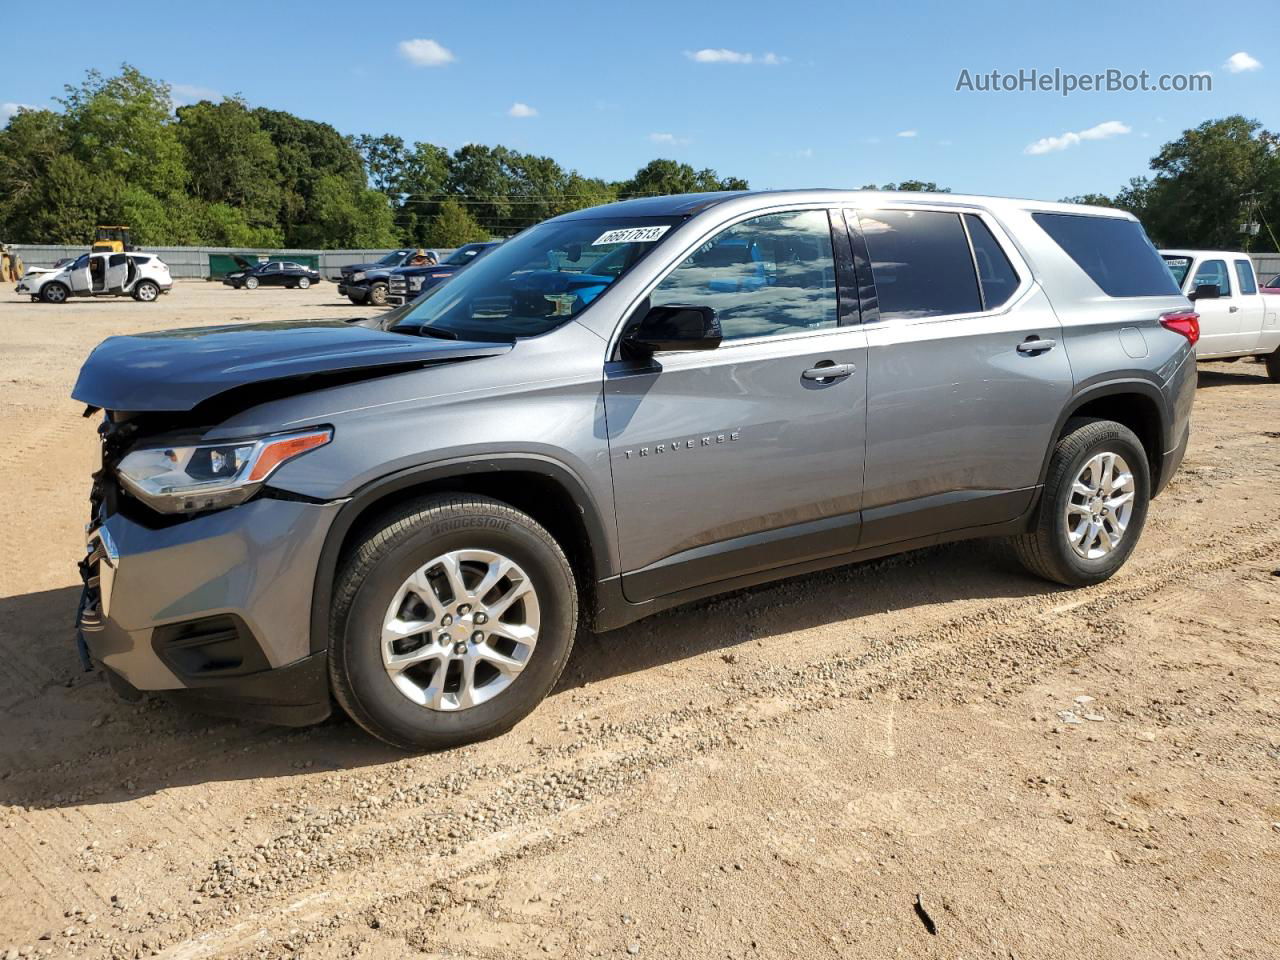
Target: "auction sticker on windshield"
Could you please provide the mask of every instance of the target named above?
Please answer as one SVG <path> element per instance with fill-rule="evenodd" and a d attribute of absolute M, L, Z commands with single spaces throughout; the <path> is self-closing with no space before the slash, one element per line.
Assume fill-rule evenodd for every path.
<path fill-rule="evenodd" d="M 628 243 L 641 243 L 654 242 L 670 229 L 669 225 L 652 226 L 618 229 L 607 231 L 595 240 L 592 245 L 598 245 Z"/>

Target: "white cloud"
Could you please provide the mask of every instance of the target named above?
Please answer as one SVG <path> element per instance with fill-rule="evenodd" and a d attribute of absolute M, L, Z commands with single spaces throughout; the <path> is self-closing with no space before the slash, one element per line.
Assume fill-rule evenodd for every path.
<path fill-rule="evenodd" d="M 223 94 L 215 89 L 198 85 L 175 83 L 170 83 L 170 99 L 175 106 L 192 104 L 205 100 L 216 102 L 223 100 Z"/>
<path fill-rule="evenodd" d="M 34 110 L 39 108 L 32 105 L 14 102 L 4 102 L 0 104 L 0 121 L 6 122 L 12 117 L 21 109 L 25 109 Z"/>
<path fill-rule="evenodd" d="M 918 136 L 918 131 L 914 129 L 906 129 L 908 130 L 903 130 L 897 133 L 896 136 L 902 138 L 914 138 Z"/>
<path fill-rule="evenodd" d="M 416 38 L 402 41 L 398 45 L 399 53 L 414 65 L 424 67 L 437 67 L 446 65 L 456 60 L 456 55 L 433 39 Z"/>
<path fill-rule="evenodd" d="M 1246 52 L 1241 51 L 1231 55 L 1223 65 L 1228 72 L 1238 73 L 1262 69 L 1262 63 Z"/>
<path fill-rule="evenodd" d="M 686 145 L 691 141 L 685 137 L 680 137 L 668 132 L 655 132 L 648 135 L 648 140 L 654 143 L 665 145 L 679 146 Z"/>
<path fill-rule="evenodd" d="M 812 148 L 803 148 L 796 151 L 794 155 L 797 159 L 811 159 L 815 153 Z"/>
<path fill-rule="evenodd" d="M 724 48 L 705 48 L 695 51 L 685 51 L 686 57 L 699 63 L 760 64 L 774 66 L 787 62 L 788 58 L 780 56 L 772 52 L 768 52 L 758 56 L 749 52 L 742 52 Z"/>
<path fill-rule="evenodd" d="M 517 118 L 528 118 L 537 116 L 538 112 L 535 108 L 522 102 L 514 102 L 507 111 L 509 116 Z"/>
<path fill-rule="evenodd" d="M 1104 122 L 1082 131 L 1065 133 L 1059 136 L 1043 138 L 1032 143 L 1025 148 L 1024 153 L 1031 155 L 1041 155 L 1066 149 L 1079 144 L 1084 141 L 1105 139 L 1118 135 L 1128 134 L 1132 128 L 1120 121 L 1112 120 Z"/>

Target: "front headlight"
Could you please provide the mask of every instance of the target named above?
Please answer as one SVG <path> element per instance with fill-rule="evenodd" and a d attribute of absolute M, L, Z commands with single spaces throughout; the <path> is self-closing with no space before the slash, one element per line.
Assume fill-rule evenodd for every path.
<path fill-rule="evenodd" d="M 332 437 L 331 427 L 298 433 L 190 446 L 157 447 L 135 450 L 124 457 L 116 471 L 128 491 L 158 511 L 165 513 L 191 513 L 239 504 L 257 492 L 275 469 L 289 460 L 328 443 Z"/>
<path fill-rule="evenodd" d="M 352 273 L 349 279 L 354 282 L 357 282 L 366 279 L 366 273 L 362 271 L 358 271 L 353 273 Z"/>

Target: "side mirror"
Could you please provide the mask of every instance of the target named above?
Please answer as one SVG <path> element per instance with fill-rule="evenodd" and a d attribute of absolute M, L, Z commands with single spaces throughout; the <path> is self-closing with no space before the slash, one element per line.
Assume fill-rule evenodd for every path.
<path fill-rule="evenodd" d="M 719 321 L 713 308 L 703 306 L 665 305 L 650 308 L 638 325 L 623 341 L 630 349 L 645 355 L 660 351 L 708 350 L 717 348 L 723 340 Z"/>
<path fill-rule="evenodd" d="M 1218 299 L 1221 295 L 1219 284 L 1198 284 L 1187 298 L 1193 301 L 1204 299 Z"/>

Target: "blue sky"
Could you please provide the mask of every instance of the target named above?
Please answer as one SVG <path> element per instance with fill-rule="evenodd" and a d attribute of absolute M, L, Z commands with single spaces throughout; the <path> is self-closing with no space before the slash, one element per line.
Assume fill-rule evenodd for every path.
<path fill-rule="evenodd" d="M 588 175 L 622 178 L 656 155 L 747 177 L 754 187 L 852 186 L 913 178 L 936 181 L 958 191 L 1049 198 L 1091 191 L 1111 192 L 1146 169 L 1158 146 L 1206 119 L 1238 112 L 1280 128 L 1280 50 L 1274 43 L 1275 4 L 1239 0 L 1218 9 L 1199 2 L 1049 4 L 790 2 L 511 3 L 492 1 L 448 4 L 286 4 L 221 8 L 205 4 L 123 8 L 108 16 L 101 5 L 59 4 L 56 47 L 33 42 L 28 29 L 0 30 L 0 104 L 46 105 L 89 66 L 111 72 L 122 60 L 174 85 L 177 100 L 238 92 L 250 101 L 333 123 L 343 133 L 388 132 L 453 148 L 470 141 L 548 154 Z M 1213 92 L 957 93 L 960 71 L 1016 73 L 1020 68 L 1091 73 L 1111 69 L 1152 74 L 1210 72 Z"/>

